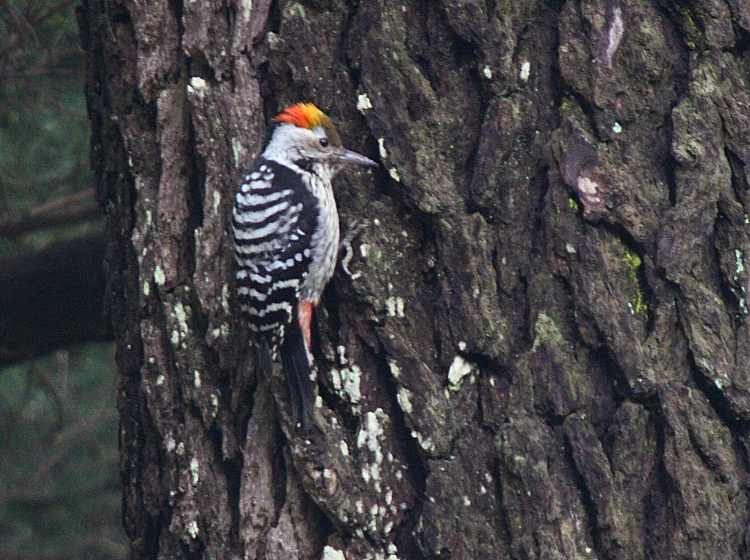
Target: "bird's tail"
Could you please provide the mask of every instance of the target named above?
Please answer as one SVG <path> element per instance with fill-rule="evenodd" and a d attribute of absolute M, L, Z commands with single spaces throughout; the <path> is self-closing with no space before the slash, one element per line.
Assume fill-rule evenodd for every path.
<path fill-rule="evenodd" d="M 257 367 L 260 377 L 266 378 L 272 375 L 272 365 L 273 359 L 270 341 L 265 337 L 258 337 L 255 341 L 257 363 Z"/>
<path fill-rule="evenodd" d="M 299 426 L 303 433 L 309 432 L 313 421 L 313 412 L 315 404 L 314 371 L 311 357 L 308 352 L 300 326 L 294 321 L 288 327 L 280 353 L 289 391 L 292 414 L 292 420 L 294 427 Z"/>

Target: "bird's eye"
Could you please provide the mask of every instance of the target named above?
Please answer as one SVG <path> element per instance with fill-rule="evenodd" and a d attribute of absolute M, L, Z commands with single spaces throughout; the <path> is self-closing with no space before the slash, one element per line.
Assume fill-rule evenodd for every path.
<path fill-rule="evenodd" d="M 329 141 L 327 138 L 323 137 L 319 139 L 319 142 L 322 147 L 326 147 L 329 145 Z"/>

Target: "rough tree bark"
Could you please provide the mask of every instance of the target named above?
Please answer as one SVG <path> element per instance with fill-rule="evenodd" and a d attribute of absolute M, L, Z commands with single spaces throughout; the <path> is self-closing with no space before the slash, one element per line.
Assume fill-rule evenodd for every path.
<path fill-rule="evenodd" d="M 78 17 L 88 61 L 87 97 L 93 126 L 92 157 L 108 225 L 109 314 L 118 332 L 124 520 L 135 558 L 310 558 L 748 559 L 747 431 L 750 420 L 748 306 L 748 166 L 750 162 L 750 6 L 738 0 L 644 1 L 635 0 L 507 1 L 458 0 L 158 1 L 85 0 Z M 337 121 L 346 146 L 381 160 L 380 171 L 351 171 L 336 182 L 344 230 L 356 219 L 367 225 L 355 241 L 349 276 L 338 270 L 317 317 L 321 430 L 302 440 L 290 432 L 283 382 L 255 379 L 243 325 L 233 307 L 228 223 L 234 191 L 262 144 L 267 118 L 283 106 L 301 100 L 313 100 Z"/>

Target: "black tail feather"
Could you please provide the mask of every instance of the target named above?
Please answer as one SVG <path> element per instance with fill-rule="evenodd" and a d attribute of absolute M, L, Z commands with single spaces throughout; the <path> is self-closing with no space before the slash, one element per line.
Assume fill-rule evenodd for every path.
<path fill-rule="evenodd" d="M 311 378 L 312 369 L 305 346 L 305 342 L 299 324 L 292 323 L 287 330 L 281 350 L 281 358 L 289 390 L 292 413 L 292 421 L 294 426 L 300 425 L 303 433 L 309 432 L 312 424 L 312 416 L 315 404 L 315 394 L 314 383 Z"/>
<path fill-rule="evenodd" d="M 257 368 L 260 376 L 265 377 L 272 375 L 272 356 L 269 341 L 268 339 L 259 337 L 255 342 L 257 362 Z"/>

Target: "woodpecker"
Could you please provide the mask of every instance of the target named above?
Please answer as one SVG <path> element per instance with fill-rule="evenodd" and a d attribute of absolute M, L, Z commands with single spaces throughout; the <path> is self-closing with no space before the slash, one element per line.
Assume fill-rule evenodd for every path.
<path fill-rule="evenodd" d="M 330 118 L 311 103 L 300 103 L 286 109 L 274 118 L 275 127 L 265 148 L 246 176 L 237 194 L 233 211 L 233 223 L 238 301 L 254 335 L 259 368 L 264 375 L 270 373 L 272 362 L 281 359 L 289 390 L 293 424 L 306 432 L 310 429 L 315 399 L 311 328 L 312 313 L 335 269 L 340 237 L 338 214 L 332 186 L 332 178 L 346 164 L 377 166 L 371 159 L 345 149 Z"/>

